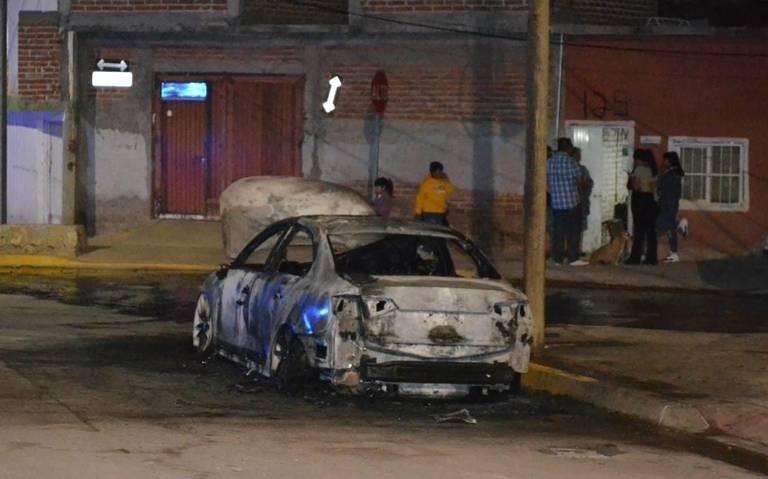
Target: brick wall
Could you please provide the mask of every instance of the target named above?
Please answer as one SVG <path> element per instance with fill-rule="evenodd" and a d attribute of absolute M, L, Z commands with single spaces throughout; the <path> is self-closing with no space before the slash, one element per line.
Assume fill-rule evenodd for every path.
<path fill-rule="evenodd" d="M 522 252 L 523 238 L 523 196 L 516 194 L 482 192 L 458 189 L 450 199 L 448 220 L 451 226 L 474 240 L 485 252 L 496 256 L 517 257 Z M 413 218 L 413 204 L 418 188 L 417 184 L 401 184 L 395 184 L 395 195 L 392 216 L 399 218 Z M 362 183 L 347 184 L 365 197 L 367 194 L 367 185 Z"/>
<path fill-rule="evenodd" d="M 555 6 L 556 12 L 564 14 L 563 19 L 582 24 L 629 25 L 634 25 L 644 24 L 649 17 L 658 16 L 658 0 L 555 0 Z"/>
<path fill-rule="evenodd" d="M 18 42 L 18 95 L 25 100 L 35 102 L 61 102 L 61 69 L 62 39 L 58 29 L 58 15 L 54 13 L 28 12 L 21 12 L 19 19 Z"/>
<path fill-rule="evenodd" d="M 400 13 L 474 11 L 492 11 L 525 12 L 527 8 L 528 0 L 361 0 L 364 13 Z"/>
<path fill-rule="evenodd" d="M 312 5 L 302 5 L 300 1 L 286 0 L 243 0 L 241 21 L 245 24 L 345 24 L 349 22 L 346 13 L 348 6 L 348 0 L 305 0 Z"/>
<path fill-rule="evenodd" d="M 303 62 L 303 48 L 294 46 L 275 46 L 266 48 L 159 48 L 152 49 L 155 62 L 166 63 L 177 61 L 215 62 L 220 61 L 250 63 L 256 60 L 262 63 L 294 63 Z"/>
<path fill-rule="evenodd" d="M 110 12 L 149 12 L 172 11 L 219 11 L 226 10 L 227 6 L 226 0 L 72 0 L 71 9 L 74 12 L 84 12 L 97 11 Z"/>
<path fill-rule="evenodd" d="M 495 64 L 487 70 L 466 65 L 456 65 L 431 63 L 391 65 L 384 67 L 356 62 L 335 63 L 329 68 L 325 78 L 337 73 L 344 81 L 337 103 L 339 107 L 334 116 L 342 118 L 363 118 L 370 109 L 371 81 L 378 69 L 386 72 L 389 88 L 389 99 L 385 115 L 391 119 L 450 121 L 505 121 L 524 122 L 526 112 L 525 77 L 525 62 Z"/>

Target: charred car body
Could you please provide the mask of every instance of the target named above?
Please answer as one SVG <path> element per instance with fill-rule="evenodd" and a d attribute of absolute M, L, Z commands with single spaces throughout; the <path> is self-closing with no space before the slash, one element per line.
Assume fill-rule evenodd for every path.
<path fill-rule="evenodd" d="M 193 345 L 200 354 L 220 354 L 279 381 L 287 390 L 300 385 L 311 375 L 358 392 L 391 392 L 407 395 L 461 395 L 473 391 L 510 390 L 528 368 L 532 338 L 532 320 L 525 296 L 500 278 L 493 266 L 471 242 L 449 228 L 419 222 L 384 220 L 374 217 L 324 216 L 291 218 L 274 224 L 253 239 L 232 263 L 206 278 L 196 309 L 193 328 Z"/>

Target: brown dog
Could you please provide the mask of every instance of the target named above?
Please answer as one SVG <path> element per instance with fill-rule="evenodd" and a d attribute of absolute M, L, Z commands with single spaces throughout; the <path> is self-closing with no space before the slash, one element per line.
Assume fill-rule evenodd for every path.
<path fill-rule="evenodd" d="M 609 243 L 596 250 L 590 255 L 589 262 L 591 264 L 619 264 L 623 257 L 628 243 L 631 237 L 625 230 L 613 237 Z"/>

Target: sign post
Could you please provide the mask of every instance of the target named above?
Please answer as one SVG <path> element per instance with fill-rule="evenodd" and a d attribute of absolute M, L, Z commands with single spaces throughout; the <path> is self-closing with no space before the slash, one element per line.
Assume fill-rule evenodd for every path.
<path fill-rule="evenodd" d="M 371 202 L 374 198 L 374 183 L 379 174 L 379 162 L 380 140 L 383 114 L 386 109 L 388 98 L 388 81 L 386 75 L 383 71 L 377 71 L 374 76 L 371 83 L 371 104 L 373 112 L 372 138 L 370 144 L 370 151 L 368 195 Z"/>

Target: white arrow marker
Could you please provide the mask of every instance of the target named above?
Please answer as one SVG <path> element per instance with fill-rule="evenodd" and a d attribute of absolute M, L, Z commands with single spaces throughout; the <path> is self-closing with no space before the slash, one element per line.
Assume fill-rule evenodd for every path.
<path fill-rule="evenodd" d="M 329 80 L 330 89 L 327 100 L 321 105 L 326 113 L 330 113 L 336 109 L 334 104 L 335 98 L 338 91 L 342 84 L 341 80 L 339 76 L 335 76 Z"/>
<path fill-rule="evenodd" d="M 104 61 L 104 59 L 100 59 L 98 63 L 97 62 L 97 66 L 101 71 L 105 68 L 111 68 L 118 69 L 121 71 L 125 71 L 128 66 L 124 59 L 119 62 L 121 63 L 113 63 Z"/>

